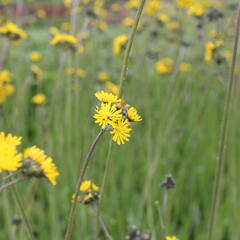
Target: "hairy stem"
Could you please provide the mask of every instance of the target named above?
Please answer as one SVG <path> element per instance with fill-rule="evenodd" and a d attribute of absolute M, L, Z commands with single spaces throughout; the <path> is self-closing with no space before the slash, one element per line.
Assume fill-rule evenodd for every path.
<path fill-rule="evenodd" d="M 26 179 L 28 177 L 22 176 L 12 181 L 5 184 L 0 187 L 0 192 L 1 192 L 9 187 L 14 185 Z"/>
<path fill-rule="evenodd" d="M 215 226 L 216 212 L 219 199 L 220 188 L 221 184 L 222 174 L 224 163 L 225 148 L 227 139 L 228 129 L 229 116 L 231 103 L 232 103 L 233 88 L 234 78 L 234 74 L 236 62 L 238 46 L 240 27 L 240 5 L 239 3 L 238 10 L 238 16 L 237 21 L 235 38 L 233 48 L 233 57 L 231 65 L 230 73 L 228 82 L 227 87 L 227 94 L 226 94 L 224 110 L 223 119 L 220 138 L 220 147 L 218 155 L 218 160 L 216 168 L 215 182 L 213 192 L 212 206 L 211 207 L 210 218 L 208 234 L 208 240 L 213 240 L 214 230 Z"/>

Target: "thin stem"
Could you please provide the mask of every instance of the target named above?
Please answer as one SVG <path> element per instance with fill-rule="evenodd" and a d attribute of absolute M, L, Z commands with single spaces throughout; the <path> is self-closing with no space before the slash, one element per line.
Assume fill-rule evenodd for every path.
<path fill-rule="evenodd" d="M 83 165 L 81 169 L 80 170 L 79 177 L 77 182 L 73 202 L 70 211 L 69 216 L 66 233 L 64 239 L 65 240 L 69 240 L 72 232 L 73 225 L 76 212 L 77 203 L 78 197 L 80 191 L 80 187 L 86 172 L 88 166 L 92 155 L 96 146 L 99 141 L 100 137 L 103 135 L 104 131 L 102 128 L 101 131 L 99 133 L 96 137 L 89 149 L 83 162 Z"/>
<path fill-rule="evenodd" d="M 0 192 L 1 192 L 5 189 L 18 183 L 26 179 L 28 177 L 22 176 L 12 181 L 7 183 L 4 185 L 0 187 Z"/>
<path fill-rule="evenodd" d="M 97 216 L 100 226 L 106 238 L 106 240 L 112 240 L 112 238 L 104 221 L 100 214 L 99 208 L 96 202 L 94 205 L 94 206 Z"/>
<path fill-rule="evenodd" d="M 129 41 L 128 41 L 126 50 L 124 56 L 123 63 L 121 71 L 119 89 L 119 94 L 117 95 L 121 96 L 122 92 L 122 90 L 123 84 L 126 79 L 127 70 L 128 66 L 129 58 L 131 50 L 133 43 L 137 30 L 137 29 L 139 22 L 144 6 L 146 0 L 141 0 L 140 4 L 137 11 L 136 18 L 135 18 L 131 33 L 130 34 Z"/>
<path fill-rule="evenodd" d="M 72 4 L 71 13 L 71 21 L 70 19 L 71 25 L 71 33 L 74 34 L 76 33 L 77 26 L 78 12 L 77 10 L 79 5 L 80 5 L 81 1 L 82 0 L 74 0 Z"/>
<path fill-rule="evenodd" d="M 222 125 L 220 139 L 220 147 L 218 157 L 218 161 L 216 169 L 215 182 L 214 186 L 212 203 L 210 215 L 210 218 L 208 234 L 208 240 L 212 240 L 213 239 L 215 223 L 216 213 L 218 203 L 219 199 L 219 195 L 221 182 L 223 166 L 224 166 L 224 161 L 225 149 L 228 131 L 228 127 L 230 108 L 232 102 L 233 88 L 234 78 L 234 74 L 236 62 L 238 46 L 239 37 L 240 29 L 240 5 L 239 3 L 238 10 L 238 16 L 237 21 L 235 38 L 233 48 L 233 58 L 232 60 L 230 74 L 227 87 L 227 92 L 225 100 L 224 112 Z"/>
<path fill-rule="evenodd" d="M 14 186 L 12 186 L 11 189 L 15 197 L 20 210 L 25 224 L 28 232 L 29 238 L 30 240 L 34 240 L 34 238 L 31 226 L 29 221 L 26 215 L 24 207 L 22 202 L 17 191 L 16 187 Z"/>
<path fill-rule="evenodd" d="M 14 175 L 14 172 L 10 172 L 9 175 L 5 176 L 0 179 L 0 181 L 5 181 L 10 178 Z"/>
<path fill-rule="evenodd" d="M 168 196 L 169 192 L 167 191 L 170 191 L 166 188 L 165 187 L 164 192 L 162 206 L 162 229 L 163 239 L 167 236 L 168 214 Z"/>

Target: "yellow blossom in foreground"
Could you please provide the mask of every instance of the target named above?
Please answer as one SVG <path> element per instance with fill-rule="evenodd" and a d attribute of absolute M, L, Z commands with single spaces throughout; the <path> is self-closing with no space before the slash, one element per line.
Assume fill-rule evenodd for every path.
<path fill-rule="evenodd" d="M 103 102 L 104 103 L 114 103 L 119 101 L 118 97 L 117 96 L 112 94 L 113 93 L 109 93 L 104 91 L 100 91 L 96 93 L 95 94 L 95 95 L 99 101 Z"/>
<path fill-rule="evenodd" d="M 128 38 L 129 37 L 125 34 L 121 34 L 123 35 L 120 35 L 114 39 L 113 44 L 113 50 L 114 54 L 118 54 L 122 52 L 125 48 Z"/>
<path fill-rule="evenodd" d="M 11 134 L 5 135 L 5 133 L 4 132 L 0 132 L 0 173 L 5 170 L 6 171 L 14 171 L 21 167 L 22 163 L 22 155 L 18 153 L 16 147 L 21 144 L 21 137 L 12 136 Z"/>
<path fill-rule="evenodd" d="M 166 59 L 159 60 L 156 64 L 156 69 L 158 73 L 163 74 L 167 74 L 171 72 L 172 72 L 173 63 L 172 59 L 168 58 L 164 58 Z"/>
<path fill-rule="evenodd" d="M 93 117 L 97 120 L 95 120 L 95 123 L 97 123 L 104 129 L 106 126 L 111 125 L 112 125 L 112 123 L 117 121 L 121 119 L 122 118 L 121 111 L 122 110 L 117 109 L 117 106 L 110 103 L 101 103 L 101 105 L 99 108 L 97 105 L 95 112 L 96 110 L 96 115 L 95 113 Z"/>
<path fill-rule="evenodd" d="M 32 97 L 31 102 L 35 104 L 41 105 L 42 104 L 46 104 L 47 101 L 46 96 L 46 95 L 42 93 L 40 93 L 36 94 L 36 95 Z"/>
<path fill-rule="evenodd" d="M 119 91 L 119 86 L 109 81 L 108 80 L 105 84 L 105 86 L 107 90 L 112 92 L 114 95 L 118 95 Z"/>
<path fill-rule="evenodd" d="M 35 79 L 39 79 L 42 75 L 42 70 L 36 65 L 31 65 L 31 72 L 33 75 Z"/>
<path fill-rule="evenodd" d="M 7 21 L 4 25 L 0 27 L 0 35 L 4 35 L 5 36 L 14 43 L 18 43 L 19 40 L 27 37 L 27 34 L 20 28 L 12 22 L 11 21 Z"/>
<path fill-rule="evenodd" d="M 77 46 L 77 38 L 75 36 L 68 34 L 59 34 L 61 33 L 54 35 L 50 43 L 52 45 L 60 46 L 64 48 L 66 48 L 75 49 Z"/>
<path fill-rule="evenodd" d="M 177 237 L 173 236 L 168 236 L 163 240 L 179 240 Z"/>
<path fill-rule="evenodd" d="M 48 157 L 43 150 L 42 150 L 35 146 L 30 147 L 24 150 L 24 157 L 22 169 L 23 174 L 24 174 L 30 177 L 32 176 L 37 177 L 43 177 L 47 178 L 54 186 L 56 183 L 56 178 L 59 174 L 55 165 L 52 161 L 52 158 Z"/>
<path fill-rule="evenodd" d="M 42 57 L 41 53 L 37 51 L 34 51 L 30 53 L 29 56 L 29 57 L 32 62 L 39 62 L 42 58 Z"/>
<path fill-rule="evenodd" d="M 108 73 L 104 72 L 100 72 L 98 75 L 98 79 L 103 82 L 107 81 L 109 78 L 109 77 Z"/>
<path fill-rule="evenodd" d="M 182 72 L 190 72 L 192 69 L 192 65 L 188 63 L 181 63 L 179 66 L 179 71 Z"/>
<path fill-rule="evenodd" d="M 130 128 L 130 124 L 128 120 L 126 119 L 121 119 L 121 120 L 114 122 L 111 124 L 113 128 L 113 129 L 110 133 L 113 135 L 112 140 L 118 144 L 118 145 L 123 144 L 126 142 L 124 141 L 129 141 L 130 134 L 129 133 L 132 129 Z"/>
<path fill-rule="evenodd" d="M 198 17 L 202 16 L 204 14 L 205 10 L 205 5 L 201 2 L 197 2 L 195 3 L 188 8 L 188 14 L 191 15 Z"/>
<path fill-rule="evenodd" d="M 127 109 L 127 116 L 129 121 L 136 122 L 142 121 L 142 120 L 141 116 L 137 113 L 137 110 L 133 107 L 131 107 Z"/>
<path fill-rule="evenodd" d="M 132 26 L 134 22 L 133 18 L 127 17 L 123 19 L 122 24 L 127 27 L 131 27 Z"/>
<path fill-rule="evenodd" d="M 151 16 L 156 16 L 159 12 L 163 8 L 161 3 L 160 0 L 151 0 L 147 2 L 145 8 L 146 13 Z"/>

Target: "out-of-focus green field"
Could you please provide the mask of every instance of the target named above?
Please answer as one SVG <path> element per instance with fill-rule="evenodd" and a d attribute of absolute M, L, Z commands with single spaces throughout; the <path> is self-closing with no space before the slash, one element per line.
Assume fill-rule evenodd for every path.
<path fill-rule="evenodd" d="M 160 184 L 168 173 L 176 180 L 176 187 L 170 191 L 168 229 L 169 235 L 175 235 L 184 240 L 202 240 L 206 239 L 214 178 L 227 79 L 230 66 L 230 60 L 219 65 L 204 63 L 204 46 L 206 42 L 199 39 L 193 18 L 180 13 L 184 31 L 182 35 L 175 35 L 154 23 L 138 32 L 133 46 L 127 78 L 123 88 L 123 96 L 126 101 L 136 107 L 144 120 L 134 125 L 130 141 L 120 147 L 114 143 L 109 153 L 109 134 L 105 135 L 97 147 L 88 169 L 86 179 L 90 179 L 101 187 L 105 176 L 106 180 L 101 194 L 100 205 L 101 213 L 112 235 L 115 240 L 124 239 L 130 225 L 135 224 L 142 230 L 149 229 L 152 233 L 152 240 L 161 240 L 161 222 L 163 191 Z M 107 72 L 112 82 L 118 85 L 123 55 L 112 55 L 112 40 L 121 33 L 129 33 L 130 29 L 119 25 L 110 26 L 105 32 L 91 32 L 85 51 L 80 56 L 80 67 L 86 71 L 86 77 L 75 81 L 58 70 L 59 62 L 64 55 L 59 49 L 49 46 L 50 35 L 48 30 L 52 23 L 67 20 L 43 19 L 39 22 L 25 28 L 29 37 L 17 46 L 11 46 L 6 67 L 11 71 L 16 92 L 2 105 L 3 113 L 2 130 L 24 138 L 23 147 L 35 144 L 44 149 L 54 160 L 60 173 L 56 186 L 52 186 L 45 180 L 32 179 L 19 184 L 17 187 L 36 236 L 38 240 L 61 240 L 65 230 L 73 193 L 83 158 L 100 127 L 93 120 L 94 108 L 97 102 L 94 93 L 103 87 L 97 79 L 98 72 Z M 240 168 L 239 157 L 240 153 L 239 142 L 239 83 L 236 82 L 234 103 L 232 107 L 224 170 L 215 239 L 222 240 L 240 240 L 240 232 L 237 225 L 240 220 L 239 214 L 239 180 L 238 173 Z M 18 229 L 15 237 L 15 227 L 11 223 L 13 217 L 21 215 L 10 190 L 5 190 L 0 196 L 0 240 L 26 239 L 26 232 L 23 222 Z M 79 204 L 72 239 L 92 240 L 105 238 L 97 235 L 99 228 L 95 214 L 91 207 Z M 42 52 L 43 58 L 39 65 L 43 71 L 43 76 L 38 80 L 33 80 L 25 87 L 25 82 L 30 70 L 30 63 L 28 55 L 32 51 Z M 165 75 L 158 74 L 155 69 L 155 61 L 165 57 L 172 58 L 175 63 L 172 73 Z M 39 91 L 47 95 L 47 104 L 39 106 L 31 103 L 31 97 Z M 184 73 L 177 70 L 177 65 L 182 62 L 192 63 L 192 71 Z M 224 39 L 224 49 L 231 50 L 233 38 L 233 33 Z M 219 25 L 224 34 L 235 25 L 227 24 L 222 20 Z M 74 59 L 72 53 L 67 52 L 65 67 L 72 66 Z M 208 31 L 216 27 L 214 23 L 205 26 L 206 40 Z M 226 10 L 229 18 L 235 18 L 236 11 Z M 182 46 L 181 40 L 187 41 L 190 46 Z M 153 59 L 150 53 L 158 53 L 158 58 Z M 157 31 L 158 35 L 153 38 L 152 31 Z M 237 65 L 236 81 L 240 72 Z M 110 153 L 110 164 L 105 163 Z"/>

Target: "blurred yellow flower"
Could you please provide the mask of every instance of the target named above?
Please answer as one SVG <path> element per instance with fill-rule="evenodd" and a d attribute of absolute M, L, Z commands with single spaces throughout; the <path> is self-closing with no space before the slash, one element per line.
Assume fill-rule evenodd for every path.
<path fill-rule="evenodd" d="M 159 60 L 156 64 L 156 69 L 158 73 L 163 74 L 167 74 L 171 72 L 172 72 L 173 62 L 173 60 L 169 58 L 164 58 L 166 59 Z"/>
<path fill-rule="evenodd" d="M 71 26 L 69 22 L 65 22 L 61 24 L 61 29 L 65 31 L 69 31 L 71 28 Z"/>
<path fill-rule="evenodd" d="M 38 17 L 43 19 L 46 18 L 47 14 L 45 10 L 43 9 L 37 9 L 36 14 Z"/>
<path fill-rule="evenodd" d="M 32 73 L 34 78 L 37 79 L 39 79 L 42 75 L 42 70 L 40 69 L 41 68 L 36 65 L 31 65 L 31 73 Z"/>
<path fill-rule="evenodd" d="M 224 56 L 227 60 L 231 60 L 233 56 L 233 54 L 231 50 L 225 50 L 224 52 Z"/>
<path fill-rule="evenodd" d="M 98 75 L 98 79 L 103 82 L 107 81 L 109 78 L 109 77 L 108 73 L 104 72 L 100 72 Z"/>
<path fill-rule="evenodd" d="M 175 31 L 179 29 L 180 27 L 180 23 L 177 21 L 172 21 L 168 23 L 167 28 L 171 31 Z"/>
<path fill-rule="evenodd" d="M 212 60 L 214 52 L 216 52 L 217 49 L 222 46 L 224 42 L 222 41 L 224 40 L 218 40 L 214 42 L 209 42 L 205 44 L 205 57 L 204 57 L 206 62 L 210 63 Z"/>
<path fill-rule="evenodd" d="M 77 38 L 75 36 L 68 34 L 59 34 L 61 33 L 54 35 L 50 43 L 52 45 L 54 45 L 62 47 L 65 49 L 67 48 L 75 50 L 77 46 Z"/>
<path fill-rule="evenodd" d="M 109 93 L 104 91 L 100 91 L 96 93 L 95 94 L 96 98 L 101 102 L 106 103 L 113 103 L 118 102 L 120 101 L 117 96 L 112 94 L 113 93 Z"/>
<path fill-rule="evenodd" d="M 11 83 L 11 75 L 9 71 L 7 70 L 4 70 L 0 71 L 0 104 L 4 102 L 6 102 L 5 101 L 7 97 L 12 95 L 14 91 L 14 87 Z"/>
<path fill-rule="evenodd" d="M 125 5 L 126 8 L 133 9 L 138 7 L 140 3 L 140 1 L 138 0 L 128 0 Z"/>
<path fill-rule="evenodd" d="M 188 14 L 191 15 L 198 17 L 202 16 L 203 15 L 205 11 L 205 7 L 204 3 L 200 2 L 197 2 L 195 3 L 188 8 Z"/>
<path fill-rule="evenodd" d="M 161 0 L 151 0 L 147 2 L 145 8 L 146 13 L 151 16 L 156 16 L 163 7 L 160 1 Z"/>
<path fill-rule="evenodd" d="M 179 240 L 177 237 L 173 236 L 168 236 L 163 240 Z"/>
<path fill-rule="evenodd" d="M 114 95 L 118 95 L 119 91 L 119 86 L 109 81 L 108 80 L 105 84 L 105 86 L 107 90 L 112 92 Z"/>
<path fill-rule="evenodd" d="M 137 111 L 134 107 L 131 107 L 127 109 L 127 116 L 129 121 L 132 122 L 137 122 L 142 121 L 142 119 L 140 115 L 139 115 Z"/>
<path fill-rule="evenodd" d="M 177 6 L 180 8 L 187 8 L 191 6 L 196 0 L 178 0 L 177 2 Z"/>
<path fill-rule="evenodd" d="M 169 22 L 169 16 L 167 14 L 161 13 L 157 15 L 157 19 L 161 22 L 164 23 Z"/>
<path fill-rule="evenodd" d="M 61 33 L 59 31 L 58 28 L 55 27 L 51 27 L 50 26 L 49 31 L 52 36 L 54 36 Z"/>
<path fill-rule="evenodd" d="M 179 66 L 179 71 L 182 72 L 190 72 L 192 69 L 192 65 L 188 63 L 181 63 Z"/>
<path fill-rule="evenodd" d="M 125 48 L 128 40 L 128 36 L 125 34 L 123 34 L 118 36 L 114 39 L 113 44 L 113 50 L 114 54 L 118 54 L 122 52 Z"/>
<path fill-rule="evenodd" d="M 45 103 L 47 102 L 46 95 L 42 93 L 40 93 L 36 94 L 36 95 L 32 97 L 31 102 L 38 105 L 45 104 L 47 104 Z"/>
<path fill-rule="evenodd" d="M 21 167 L 22 163 L 22 156 L 19 152 L 18 154 L 16 147 L 21 144 L 21 137 L 12 136 L 11 134 L 5 135 L 5 133 L 4 132 L 0 132 L 0 173 L 3 171 L 14 171 Z"/>
<path fill-rule="evenodd" d="M 79 68 L 76 70 L 76 74 L 81 78 L 85 78 L 86 77 L 86 73 L 83 69 Z"/>
<path fill-rule="evenodd" d="M 29 56 L 29 57 L 32 62 L 39 62 L 42 58 L 42 57 L 41 53 L 37 51 L 34 51 L 30 53 Z"/>
<path fill-rule="evenodd" d="M 122 24 L 127 27 L 131 27 L 132 26 L 134 22 L 133 18 L 127 17 L 123 19 Z"/>

